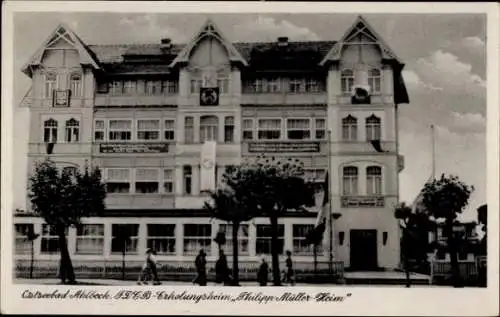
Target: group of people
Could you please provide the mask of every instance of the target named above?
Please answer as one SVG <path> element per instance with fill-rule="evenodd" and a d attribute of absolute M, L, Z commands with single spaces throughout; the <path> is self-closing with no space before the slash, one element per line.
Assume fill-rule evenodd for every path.
<path fill-rule="evenodd" d="M 149 248 L 146 251 L 146 258 L 141 270 L 138 281 L 138 285 L 147 284 L 151 281 L 155 285 L 161 284 L 158 275 L 159 264 L 155 257 L 156 252 Z M 223 250 L 219 250 L 219 257 L 215 265 L 215 280 L 216 284 L 228 285 L 232 285 L 232 280 L 231 271 L 229 268 L 226 255 L 224 254 Z M 207 286 L 206 257 L 206 253 L 201 249 L 195 259 L 196 276 L 192 282 L 200 286 Z M 282 282 L 291 285 L 295 285 L 295 275 L 290 251 L 286 252 L 287 257 L 285 262 L 286 266 L 286 269 L 283 273 Z M 264 256 L 262 257 L 257 274 L 257 280 L 260 286 L 267 286 L 268 280 L 269 266 Z"/>

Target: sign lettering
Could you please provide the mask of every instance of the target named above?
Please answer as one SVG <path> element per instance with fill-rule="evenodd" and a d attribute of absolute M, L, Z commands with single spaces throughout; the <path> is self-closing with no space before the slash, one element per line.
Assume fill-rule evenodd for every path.
<path fill-rule="evenodd" d="M 320 146 L 319 142 L 294 143 L 281 142 L 277 142 L 269 143 L 248 143 L 248 151 L 251 152 L 275 152 L 273 153 L 280 152 L 320 152 Z"/>
<path fill-rule="evenodd" d="M 168 143 L 145 144 L 143 143 L 104 143 L 99 146 L 100 153 L 166 153 L 169 151 L 169 147 Z"/>
<path fill-rule="evenodd" d="M 385 202 L 384 197 L 380 196 L 344 196 L 341 201 L 342 205 L 342 207 L 347 208 L 353 208 L 358 207 L 362 208 L 369 207 L 373 208 L 374 207 L 384 207 Z"/>

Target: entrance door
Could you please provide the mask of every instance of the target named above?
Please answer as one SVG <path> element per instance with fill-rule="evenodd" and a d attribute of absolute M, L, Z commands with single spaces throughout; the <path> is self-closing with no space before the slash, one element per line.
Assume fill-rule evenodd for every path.
<path fill-rule="evenodd" d="M 350 230 L 350 268 L 354 270 L 365 270 L 365 271 L 377 269 L 377 230 Z"/>

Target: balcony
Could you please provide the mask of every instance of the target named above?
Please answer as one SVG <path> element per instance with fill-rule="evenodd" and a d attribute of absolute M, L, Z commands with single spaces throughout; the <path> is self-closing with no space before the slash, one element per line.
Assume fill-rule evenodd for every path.
<path fill-rule="evenodd" d="M 91 155 L 92 143 L 55 143 L 53 148 L 52 155 L 71 155 L 80 154 L 84 155 L 86 154 Z M 40 154 L 47 155 L 47 143 L 29 143 L 28 148 L 28 154 Z"/>
<path fill-rule="evenodd" d="M 343 141 L 339 142 L 332 142 L 332 150 L 334 153 L 345 154 L 375 154 L 392 153 L 392 154 L 396 152 L 396 141 L 380 141 L 380 147 L 383 152 L 378 152 L 371 143 L 370 141 L 356 141 L 352 142 L 348 141 Z"/>
<path fill-rule="evenodd" d="M 319 93 L 243 93 L 241 97 L 241 105 L 270 105 L 274 104 L 279 105 L 304 105 L 327 104 L 327 96 L 326 92 L 321 92 Z"/>
<path fill-rule="evenodd" d="M 108 193 L 106 199 L 105 204 L 108 209 L 118 209 L 122 208 L 131 209 L 169 209 L 174 208 L 174 198 L 173 194 L 114 194 Z"/>
<path fill-rule="evenodd" d="M 341 196 L 341 207 L 344 208 L 379 208 L 385 206 L 385 196 Z"/>
<path fill-rule="evenodd" d="M 161 106 L 170 105 L 177 105 L 177 94 L 159 95 L 121 95 L 101 94 L 97 94 L 94 101 L 95 106 L 107 106 L 111 107 L 116 106 L 130 106 L 153 105 L 157 105 Z"/>
<path fill-rule="evenodd" d="M 234 143 L 217 143 L 216 150 L 216 155 L 219 157 L 240 157 L 241 148 L 240 144 Z M 203 144 L 201 143 L 196 143 L 192 144 L 177 144 L 175 154 L 184 157 L 200 157 Z"/>
<path fill-rule="evenodd" d="M 392 95 L 372 95 L 370 99 L 370 104 L 373 105 L 387 104 L 391 104 L 395 101 Z M 352 105 L 351 94 L 347 94 L 343 95 L 337 96 L 337 103 L 341 105 Z"/>
<path fill-rule="evenodd" d="M 327 146 L 327 142 L 323 140 L 292 140 L 294 141 L 287 140 L 283 141 L 265 140 L 257 140 L 253 141 L 242 141 L 242 155 L 256 155 L 264 153 L 267 154 L 273 154 L 286 156 L 293 155 L 312 155 L 319 156 L 328 154 Z"/>

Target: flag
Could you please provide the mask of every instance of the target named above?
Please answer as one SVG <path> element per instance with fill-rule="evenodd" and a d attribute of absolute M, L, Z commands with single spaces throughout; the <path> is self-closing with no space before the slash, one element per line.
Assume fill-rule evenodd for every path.
<path fill-rule="evenodd" d="M 371 140 L 371 143 L 373 147 L 376 151 L 382 153 L 387 151 L 384 151 L 381 147 L 381 145 L 380 140 Z"/>
<path fill-rule="evenodd" d="M 325 180 L 323 186 L 323 191 L 324 193 L 322 205 L 317 217 L 316 222 L 313 229 L 309 232 L 306 238 L 309 244 L 316 244 L 320 242 L 323 237 L 327 225 L 327 221 L 326 221 L 330 211 L 329 206 L 330 199 L 329 198 L 329 176 L 328 171 L 325 176 Z"/>

